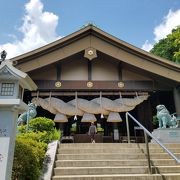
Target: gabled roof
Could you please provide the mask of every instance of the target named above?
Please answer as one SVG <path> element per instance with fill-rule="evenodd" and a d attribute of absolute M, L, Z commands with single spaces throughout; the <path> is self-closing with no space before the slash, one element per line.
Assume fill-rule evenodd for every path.
<path fill-rule="evenodd" d="M 0 71 L 1 77 L 0 75 L 0 80 L 6 80 L 4 76 L 2 75 L 4 74 L 6 75 L 8 71 L 13 77 L 11 78 L 14 78 L 18 80 L 19 80 L 21 86 L 25 89 L 31 90 L 32 91 L 37 89 L 37 87 L 33 80 L 28 76 L 28 74 L 23 72 L 12 66 L 12 62 L 8 61 L 10 60 L 7 60 L 3 61 L 0 65 Z M 9 79 L 9 75 L 7 78 Z"/>
<path fill-rule="evenodd" d="M 58 49 L 62 49 L 67 46 L 88 36 L 93 36 L 102 41 L 103 41 L 112 46 L 114 46 L 114 48 L 118 48 L 123 51 L 134 55 L 138 58 L 136 59 L 131 59 L 131 61 L 125 61 L 125 59 L 121 59 L 121 57 L 118 53 L 110 54 L 110 50 L 109 52 L 105 52 L 103 53 L 108 53 L 108 55 L 113 56 L 115 58 L 145 70 L 175 81 L 180 83 L 180 65 L 157 56 L 143 50 L 123 41 L 111 35 L 92 25 L 89 25 L 63 38 L 37 49 L 19 56 L 15 57 L 10 60 L 14 61 L 18 61 L 18 66 L 25 63 L 29 61 L 32 61 L 36 59 L 40 59 L 40 57 L 46 56 L 46 55 L 55 51 Z M 103 52 L 103 47 L 97 46 L 95 48 L 98 50 Z M 39 68 L 45 65 L 45 63 L 38 67 L 39 60 L 37 64 L 37 68 Z M 53 63 L 56 61 L 61 60 L 57 58 L 57 59 L 52 62 Z M 28 69 L 24 71 L 28 72 Z M 86 48 L 88 47 L 83 47 Z M 83 50 L 85 49 L 80 49 Z"/>

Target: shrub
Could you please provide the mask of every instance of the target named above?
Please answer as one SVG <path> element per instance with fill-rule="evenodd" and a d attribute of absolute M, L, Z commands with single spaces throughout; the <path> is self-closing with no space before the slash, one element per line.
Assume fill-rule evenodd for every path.
<path fill-rule="evenodd" d="M 47 143 L 48 143 L 53 140 L 59 140 L 60 138 L 60 131 L 55 128 L 54 129 L 55 124 L 52 120 L 44 117 L 38 117 L 36 118 L 35 118 L 31 120 L 30 119 L 29 126 L 29 130 L 37 133 L 43 132 L 45 134 L 41 134 L 42 136 L 41 135 L 41 140 L 42 140 Z"/>
<path fill-rule="evenodd" d="M 60 140 L 61 135 L 61 131 L 56 129 L 55 127 L 54 130 L 52 140 Z"/>
<path fill-rule="evenodd" d="M 34 132 L 40 131 L 41 132 L 45 131 L 49 132 L 53 132 L 54 130 L 55 123 L 50 119 L 43 117 L 36 117 L 38 118 L 31 119 L 29 123 L 29 130 L 33 131 Z"/>
<path fill-rule="evenodd" d="M 13 169 L 12 176 L 12 180 L 38 180 L 38 178 L 40 174 L 43 162 L 45 155 L 44 143 L 38 142 L 34 140 L 21 137 L 17 137 L 16 140 L 15 151 L 14 156 Z"/>
<path fill-rule="evenodd" d="M 40 141 L 47 143 L 48 143 L 53 140 L 59 140 L 60 138 L 60 130 L 56 130 L 56 128 L 54 128 L 55 124 L 52 120 L 44 117 L 38 117 L 31 120 L 30 119 L 28 130 L 26 133 L 26 125 L 23 125 L 18 128 L 18 132 L 19 132 L 18 136 L 25 136 L 26 138 L 30 138 L 35 140 Z"/>
<path fill-rule="evenodd" d="M 47 138 L 47 132 L 43 131 L 45 132 L 33 132 L 29 131 L 26 133 L 21 133 L 16 136 L 19 137 L 27 139 L 31 139 L 34 140 L 38 142 L 43 142 L 45 147 L 44 149 L 46 150 L 47 146 L 47 144 L 51 139 L 50 140 L 48 136 Z"/>
<path fill-rule="evenodd" d="M 26 133 L 26 125 L 22 125 L 18 127 L 18 133 Z"/>
<path fill-rule="evenodd" d="M 51 119 L 46 118 L 42 117 L 38 117 L 31 120 L 30 120 L 29 124 L 28 131 L 26 131 L 27 127 L 26 125 L 23 125 L 18 128 L 18 133 L 16 138 L 16 142 L 14 158 L 13 171 L 12 179 L 15 180 L 37 180 L 39 177 L 41 171 L 46 150 L 47 150 L 47 145 L 50 141 L 55 140 L 59 140 L 60 138 L 60 131 L 54 128 L 55 124 Z"/>

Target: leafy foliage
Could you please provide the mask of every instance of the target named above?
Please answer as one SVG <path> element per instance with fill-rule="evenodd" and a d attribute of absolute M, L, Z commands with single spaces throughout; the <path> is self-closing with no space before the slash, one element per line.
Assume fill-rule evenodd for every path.
<path fill-rule="evenodd" d="M 52 140 L 59 140 L 61 136 L 61 131 L 56 129 L 55 127 L 54 130 Z"/>
<path fill-rule="evenodd" d="M 29 129 L 27 133 L 26 130 L 26 125 L 21 125 L 18 130 L 21 133 L 17 136 L 23 136 L 27 138 L 30 138 L 37 141 L 42 142 L 48 143 L 53 140 L 59 140 L 60 138 L 61 132 L 55 128 L 54 129 L 55 124 L 52 120 L 44 117 L 39 117 L 32 119 L 29 123 Z"/>
<path fill-rule="evenodd" d="M 26 133 L 26 125 L 22 125 L 18 127 L 18 132 L 21 133 Z"/>
<path fill-rule="evenodd" d="M 48 132 L 53 132 L 55 124 L 52 120 L 44 117 L 39 117 L 32 119 L 29 123 L 29 129 L 34 132 L 40 131 L 41 132 L 45 131 Z"/>
<path fill-rule="evenodd" d="M 163 39 L 162 39 L 157 43 L 154 46 L 150 52 L 154 54 L 167 59 L 174 62 L 179 63 L 180 63 L 180 26 L 179 26 L 175 29 L 173 29 L 171 34 L 167 35 L 167 37 Z"/>
<path fill-rule="evenodd" d="M 52 120 L 44 117 L 39 117 L 31 120 L 29 123 L 28 131 L 26 133 L 27 126 L 23 124 L 20 128 L 19 126 L 18 132 L 19 132 L 16 138 L 15 154 L 14 156 L 13 171 L 12 180 L 37 180 L 40 174 L 42 167 L 43 162 L 47 148 L 47 145 L 50 141 L 55 140 L 59 140 L 60 138 L 60 131 L 55 128 L 54 129 L 55 124 Z"/>
<path fill-rule="evenodd" d="M 15 152 L 14 157 L 13 168 L 12 179 L 15 180 L 37 180 L 40 174 L 43 162 L 43 160 L 45 156 L 45 144 L 31 139 L 21 138 L 23 137 L 20 137 L 16 138 Z"/>
<path fill-rule="evenodd" d="M 55 128 L 54 129 L 55 124 L 52 120 L 44 117 L 37 117 L 39 118 L 35 118 L 30 121 L 29 126 L 29 132 L 31 132 L 31 131 L 39 134 L 41 142 L 42 141 L 48 143 L 53 140 L 59 140 L 60 138 L 60 131 Z"/>
<path fill-rule="evenodd" d="M 45 132 L 34 132 L 28 131 L 30 132 L 18 134 L 17 137 L 25 138 L 34 140 L 38 142 L 43 142 L 47 144 L 48 142 L 52 140 L 52 138 L 47 135 L 47 132 L 43 131 Z M 47 148 L 47 145 L 46 146 Z"/>

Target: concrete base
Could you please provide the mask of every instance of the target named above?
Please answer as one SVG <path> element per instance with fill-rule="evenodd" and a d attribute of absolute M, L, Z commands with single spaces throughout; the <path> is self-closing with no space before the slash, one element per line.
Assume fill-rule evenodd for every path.
<path fill-rule="evenodd" d="M 155 129 L 152 133 L 160 142 L 165 143 L 180 143 L 180 128 L 163 128 L 165 129 L 161 128 L 163 129 Z M 153 139 L 152 142 L 154 142 Z"/>
<path fill-rule="evenodd" d="M 53 172 L 54 164 L 56 156 L 57 149 L 59 144 L 59 141 L 55 140 L 48 144 L 48 148 L 46 154 L 46 156 L 43 163 L 42 175 L 41 176 L 39 179 L 40 180 L 50 180 L 52 176 Z"/>

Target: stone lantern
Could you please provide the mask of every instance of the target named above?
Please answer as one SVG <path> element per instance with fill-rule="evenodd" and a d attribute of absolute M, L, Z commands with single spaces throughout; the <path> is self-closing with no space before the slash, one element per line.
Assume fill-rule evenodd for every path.
<path fill-rule="evenodd" d="M 0 65 L 0 172 L 1 180 L 10 180 L 11 178 L 13 161 L 15 142 L 16 130 L 17 124 L 18 114 L 28 109 L 28 106 L 22 101 L 23 97 L 24 89 L 27 89 L 31 91 L 37 89 L 37 86 L 27 74 L 15 68 L 10 60 L 6 60 L 2 58 L 2 56 L 1 55 L 2 61 Z"/>

